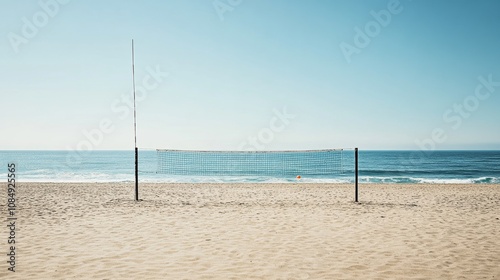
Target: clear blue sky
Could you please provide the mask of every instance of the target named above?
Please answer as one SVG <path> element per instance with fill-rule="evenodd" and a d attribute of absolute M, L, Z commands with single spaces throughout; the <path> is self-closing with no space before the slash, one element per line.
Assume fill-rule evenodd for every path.
<path fill-rule="evenodd" d="M 52 0 L 30 1 L 1 0 L 0 4 L 1 36 L 0 91 L 2 102 L 0 113 L 0 149 L 130 149 L 134 147 L 132 115 L 125 100 L 132 96 L 131 39 L 135 40 L 137 87 L 150 87 L 138 103 L 138 146 L 146 148 L 208 149 L 235 149 L 256 147 L 262 149 L 297 149 L 351 147 L 376 149 L 500 149 L 500 0 L 462 1 L 375 0 L 365 1 L 246 0 L 84 1 Z M 284 110 L 294 118 L 279 119 L 276 113 Z M 481 83 L 478 76 L 491 81 Z M 157 72 L 155 80 L 149 72 Z"/>

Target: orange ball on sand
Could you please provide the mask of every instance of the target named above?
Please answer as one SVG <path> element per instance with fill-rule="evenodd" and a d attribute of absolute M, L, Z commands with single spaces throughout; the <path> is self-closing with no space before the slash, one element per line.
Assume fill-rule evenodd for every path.
<path fill-rule="evenodd" d="M 298 174 L 296 177 L 297 180 L 300 180 L 301 178 L 300 174 L 299 176 Z"/>

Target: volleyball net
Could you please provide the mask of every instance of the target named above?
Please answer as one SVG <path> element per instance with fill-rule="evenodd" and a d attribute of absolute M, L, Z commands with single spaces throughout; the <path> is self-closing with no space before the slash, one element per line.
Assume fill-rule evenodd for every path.
<path fill-rule="evenodd" d="M 357 203 L 358 169 L 358 148 L 350 149 L 301 150 L 283 151 L 202 151 L 158 149 L 142 153 L 141 161 L 142 169 L 155 173 L 162 178 L 168 178 L 180 182 L 184 179 L 191 183 L 194 178 L 205 177 L 209 180 L 201 179 L 200 182 L 210 182 L 213 178 L 218 182 L 225 182 L 223 178 L 231 178 L 227 182 L 272 182 L 276 179 L 285 179 L 278 181 L 290 182 L 296 179 L 301 179 L 307 182 L 351 182 L 355 184 L 355 199 Z"/>
<path fill-rule="evenodd" d="M 334 175 L 353 174 L 353 157 L 346 154 L 345 149 L 308 150 L 298 151 L 198 151 L 176 150 L 157 149 L 157 174 L 204 176 L 260 176 L 281 178 L 312 177 L 318 177 Z"/>

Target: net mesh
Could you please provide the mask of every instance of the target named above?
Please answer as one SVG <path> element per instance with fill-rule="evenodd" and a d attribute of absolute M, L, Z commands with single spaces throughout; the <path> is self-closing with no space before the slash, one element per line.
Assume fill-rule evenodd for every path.
<path fill-rule="evenodd" d="M 157 173 L 173 175 L 220 176 L 265 176 L 276 177 L 330 175 L 343 173 L 343 149 L 318 150 L 302 151 L 257 151 L 253 152 L 245 151 L 194 151 L 172 150 L 163 150 L 157 149 Z"/>

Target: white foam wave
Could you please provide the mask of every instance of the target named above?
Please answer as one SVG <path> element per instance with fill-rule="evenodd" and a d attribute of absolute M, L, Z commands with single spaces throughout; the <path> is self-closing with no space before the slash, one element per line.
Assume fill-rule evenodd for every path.
<path fill-rule="evenodd" d="M 154 173 L 140 173 L 139 178 L 140 182 L 163 183 L 262 183 L 353 183 L 354 179 L 352 177 L 332 178 L 303 178 L 299 180 L 295 178 L 250 177 L 218 177 L 196 176 L 172 176 L 158 175 Z M 46 170 L 39 170 L 36 172 L 27 172 L 17 173 L 17 181 L 26 182 L 133 182 L 134 178 L 133 174 L 127 173 L 121 173 L 111 174 L 103 172 L 74 172 Z M 383 183 L 396 184 L 401 183 L 424 184 L 474 184 L 489 183 L 496 184 L 500 183 L 500 177 L 457 178 L 431 178 L 409 177 L 392 177 L 360 176 L 360 183 Z M 7 178 L 7 173 L 1 173 L 0 177 Z"/>
<path fill-rule="evenodd" d="M 486 183 L 495 184 L 500 183 L 500 178 L 496 177 L 490 177 L 468 178 L 429 178 L 407 177 L 378 177 L 364 176 L 360 177 L 360 181 L 364 183 L 403 183 L 426 184 L 479 184 Z"/>

